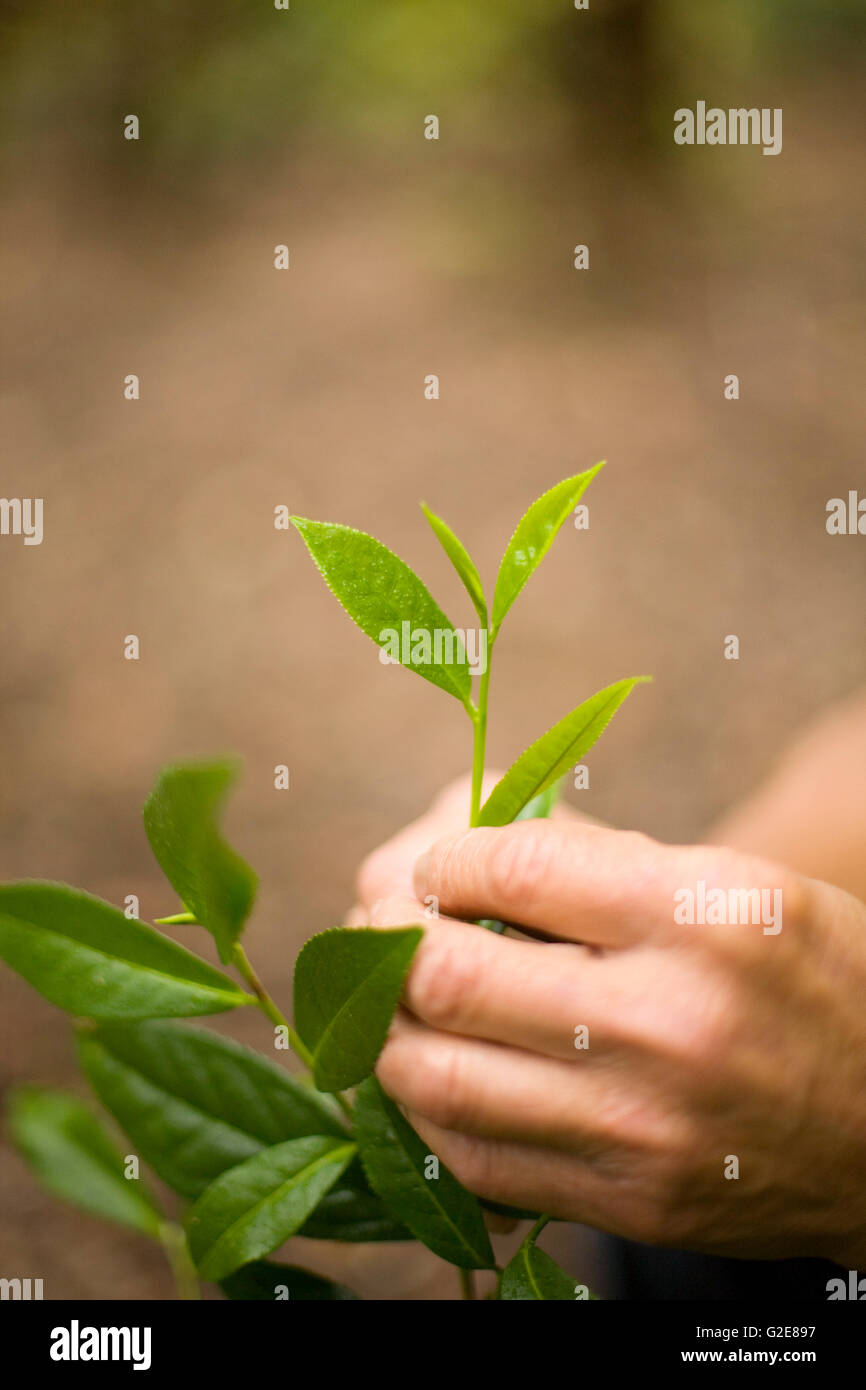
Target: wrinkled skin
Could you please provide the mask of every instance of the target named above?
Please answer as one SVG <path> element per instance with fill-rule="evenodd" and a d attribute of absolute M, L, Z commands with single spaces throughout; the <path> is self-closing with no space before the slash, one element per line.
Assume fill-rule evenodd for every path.
<path fill-rule="evenodd" d="M 465 830 L 468 789 L 463 782 L 444 794 L 430 812 L 369 857 L 361 868 L 351 922 L 386 927 L 420 921 L 427 929 L 376 1073 L 424 1139 L 466 1186 L 484 1198 L 589 1224 L 636 1240 L 738 1257 L 822 1256 L 851 1268 L 866 1267 L 866 906 L 848 893 L 766 860 L 720 846 L 674 847 L 560 812 L 550 821 L 525 822 L 500 829 Z M 702 880 L 711 888 L 782 888 L 783 927 L 767 935 L 760 925 L 676 925 L 673 894 Z M 469 923 L 483 917 L 517 924 L 543 939 L 496 936 Z M 588 1027 L 589 1048 L 575 1048 L 575 1028 Z M 430 895 L 438 899 L 439 918 L 423 909 Z M 733 1155 L 740 1176 L 727 1178 Z"/>

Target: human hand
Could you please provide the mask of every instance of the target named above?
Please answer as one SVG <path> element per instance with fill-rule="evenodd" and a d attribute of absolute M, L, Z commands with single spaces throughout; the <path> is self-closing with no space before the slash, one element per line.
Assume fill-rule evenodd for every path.
<path fill-rule="evenodd" d="M 843 891 L 724 847 L 666 847 L 647 838 L 565 817 L 466 832 L 462 787 L 364 863 L 359 877 L 360 919 L 383 927 L 417 921 L 428 927 L 410 972 L 404 1002 L 376 1071 L 423 1138 L 466 1186 L 488 1200 L 542 1211 L 643 1241 L 742 1257 L 823 1256 L 854 1267 L 866 1260 L 866 907 Z M 770 889 L 764 921 L 725 925 L 677 923 L 675 894 L 715 891 Z M 551 944 L 499 937 L 466 923 L 476 918 L 499 918 L 552 938 Z M 431 897 L 444 915 L 432 919 L 422 906 Z M 420 852 L 423 856 L 411 887 L 411 863 Z M 423 854 L 447 822 L 448 833 Z"/>

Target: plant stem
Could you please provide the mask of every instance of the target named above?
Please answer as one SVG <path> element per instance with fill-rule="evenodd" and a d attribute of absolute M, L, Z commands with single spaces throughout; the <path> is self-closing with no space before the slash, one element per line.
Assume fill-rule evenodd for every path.
<path fill-rule="evenodd" d="M 289 1042 L 291 1047 L 308 1068 L 312 1068 L 313 1062 L 312 1056 L 298 1035 L 285 1018 L 265 988 L 239 942 L 235 944 L 233 951 L 234 962 L 239 972 L 255 993 L 260 1008 L 273 1023 L 286 1029 Z"/>
<path fill-rule="evenodd" d="M 477 826 L 480 812 L 483 780 L 485 766 L 487 719 L 492 643 L 488 630 L 487 659 L 486 668 L 480 678 L 478 706 L 473 718 L 473 755 L 470 815 L 470 827 Z M 458 1269 L 462 1300 L 476 1300 L 476 1295 L 474 1276 L 472 1270 Z"/>
<path fill-rule="evenodd" d="M 179 1224 L 172 1222 L 163 1222 L 160 1228 L 159 1237 L 172 1273 L 178 1298 L 182 1300 L 200 1300 L 201 1292 L 197 1272 L 190 1255 L 185 1231 Z"/>
<path fill-rule="evenodd" d="M 236 942 L 233 949 L 233 960 L 238 971 L 255 993 L 259 1009 L 276 1025 L 285 1028 L 288 1041 L 292 1049 L 309 1070 L 313 1070 L 313 1057 L 299 1036 L 289 1023 L 265 988 L 239 942 Z M 353 1112 L 349 1102 L 341 1092 L 333 1092 L 334 1098 L 346 1115 L 351 1119 Z"/>
<path fill-rule="evenodd" d="M 538 1237 L 547 1224 L 552 1220 L 551 1216 L 542 1214 L 535 1223 L 528 1234 L 526 1238 L 527 1243 L 535 1243 Z"/>
<path fill-rule="evenodd" d="M 473 716 L 474 730 L 471 808 L 470 813 L 470 827 L 477 826 L 481 805 L 481 796 L 485 764 L 488 701 L 493 642 L 493 635 L 488 632 L 488 648 L 486 669 L 480 679 L 477 713 Z M 473 1272 L 461 1269 L 459 1273 L 463 1299 L 476 1299 Z M 534 1243 L 544 1228 L 552 1218 L 542 1214 L 533 1226 L 527 1237 L 527 1242 Z M 504 930 L 500 924 L 490 924 L 500 929 Z"/>
<path fill-rule="evenodd" d="M 474 721 L 472 784 L 470 819 L 470 826 L 477 826 L 481 804 L 481 797 L 485 763 L 489 686 L 493 644 L 488 636 L 486 669 L 480 678 L 478 709 Z"/>

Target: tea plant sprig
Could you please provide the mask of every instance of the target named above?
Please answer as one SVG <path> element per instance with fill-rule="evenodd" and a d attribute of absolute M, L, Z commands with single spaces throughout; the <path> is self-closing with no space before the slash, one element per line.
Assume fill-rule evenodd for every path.
<path fill-rule="evenodd" d="M 518 523 L 500 563 L 490 614 L 477 567 L 454 531 L 423 502 L 422 511 L 460 578 L 479 619 L 486 646 L 486 659 L 478 680 L 478 702 L 472 700 L 471 679 L 462 637 L 409 566 L 375 538 L 345 526 L 318 522 L 296 516 L 291 519 L 332 592 L 355 623 L 387 653 L 389 634 L 409 623 L 411 638 L 407 661 L 404 642 L 397 660 L 458 699 L 473 724 L 473 743 L 470 826 L 501 826 L 513 820 L 536 798 L 555 785 L 568 767 L 591 747 L 641 677 L 622 680 L 602 690 L 565 716 L 514 763 L 481 806 L 485 762 L 492 655 L 504 618 L 593 479 L 605 465 L 601 463 L 554 486 L 534 502 Z M 448 652 L 448 658 L 436 659 L 436 651 Z"/>
<path fill-rule="evenodd" d="M 157 859 L 181 906 L 156 924 L 205 929 L 213 938 L 221 965 L 237 971 L 242 984 L 159 931 L 90 895 L 53 882 L 0 884 L 0 957 L 75 1021 L 80 1066 L 94 1093 L 133 1149 L 127 1154 L 79 1098 L 43 1087 L 19 1087 L 6 1106 L 9 1134 L 37 1175 L 55 1195 L 162 1244 L 181 1297 L 197 1297 L 200 1279 L 215 1281 L 229 1299 L 352 1299 L 351 1291 L 308 1271 L 265 1259 L 294 1235 L 347 1242 L 418 1240 L 459 1270 L 464 1296 L 473 1296 L 472 1271 L 495 1270 L 499 1299 L 571 1300 L 575 1284 L 535 1243 L 548 1219 L 540 1216 L 505 1270 L 496 1264 L 481 1204 L 440 1162 L 434 1177 L 425 1145 L 373 1075 L 424 929 L 414 924 L 389 930 L 333 928 L 313 936 L 300 951 L 294 970 L 292 1024 L 262 982 L 241 942 L 256 897 L 257 875 L 223 838 L 219 817 L 238 770 L 229 759 L 164 768 L 144 808 L 144 828 Z M 461 702 L 473 725 L 471 824 L 493 826 L 551 810 L 561 775 L 592 745 L 640 677 L 617 682 L 572 710 L 519 757 L 481 805 L 492 649 L 504 617 L 598 468 L 560 483 L 531 506 L 514 533 L 500 565 L 490 616 L 477 569 L 454 532 L 425 506 L 426 517 L 462 580 L 482 626 L 488 652 L 475 701 L 461 638 L 413 571 L 378 540 L 347 527 L 293 519 L 330 587 L 357 624 L 375 641 L 407 622 L 414 637 L 407 665 Z M 273 1029 L 273 1046 L 293 1049 L 310 1074 L 302 1081 L 256 1052 L 212 1031 L 176 1021 L 250 1006 L 258 1008 Z M 184 1203 L 183 1224 L 167 1217 L 138 1174 L 140 1160 Z"/>
<path fill-rule="evenodd" d="M 385 650 L 391 643 L 391 635 L 409 625 L 410 644 L 400 643 L 398 661 L 459 700 L 474 726 L 469 826 L 502 826 L 520 818 L 550 814 L 564 772 L 591 748 L 635 685 L 648 677 L 625 678 L 600 691 L 571 711 L 519 756 L 481 805 L 485 764 L 491 668 L 494 647 L 506 615 L 604 463 L 558 483 L 536 500 L 519 521 L 500 562 L 490 609 L 477 566 L 452 528 L 423 502 L 422 511 L 463 584 L 481 624 L 486 656 L 478 681 L 478 700 L 473 702 L 464 642 L 425 586 L 408 565 L 374 537 L 347 527 L 295 516 L 291 519 L 333 594 L 362 631 Z M 534 1249 L 541 1224 L 528 1237 L 528 1248 Z M 463 1278 L 464 1296 L 472 1297 L 471 1281 Z M 503 1277 L 499 1296 L 508 1296 L 509 1281 Z M 486 922 L 479 925 L 502 932 L 502 923 Z"/>

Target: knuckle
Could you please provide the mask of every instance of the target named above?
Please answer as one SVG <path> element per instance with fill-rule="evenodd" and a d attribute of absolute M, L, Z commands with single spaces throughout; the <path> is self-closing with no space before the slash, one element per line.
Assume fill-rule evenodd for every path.
<path fill-rule="evenodd" d="M 496 1180 L 496 1146 L 490 1142 L 473 1136 L 460 1136 L 460 1141 L 448 1156 L 448 1167 L 462 1185 L 477 1195 L 495 1198 L 499 1189 Z"/>
<path fill-rule="evenodd" d="M 515 916 L 531 911 L 549 878 L 556 847 L 549 826 L 544 823 L 526 822 L 504 831 L 497 838 L 491 850 L 488 866 L 488 886 L 494 901 L 512 904 Z"/>
<path fill-rule="evenodd" d="M 800 936 L 810 934 L 816 917 L 813 884 L 812 880 L 786 869 L 778 877 L 781 893 L 785 921 L 789 923 Z"/>
<path fill-rule="evenodd" d="M 472 1012 L 480 984 L 478 963 L 466 946 L 465 940 L 446 941 L 438 939 L 419 952 L 413 969 L 412 990 L 413 1009 L 431 1026 L 448 1031 L 455 1031 Z"/>
<path fill-rule="evenodd" d="M 784 866 L 724 847 L 700 846 L 688 850 L 686 860 L 695 904 L 688 931 L 698 950 L 706 952 L 708 956 L 740 963 L 758 962 L 765 957 L 768 945 L 787 933 L 802 938 L 813 920 L 812 899 L 809 881 Z M 695 884 L 701 891 L 701 896 L 694 892 Z"/>
<path fill-rule="evenodd" d="M 656 953 L 634 954 L 635 979 L 642 981 L 642 989 L 629 988 L 622 1006 L 610 1012 L 606 1035 L 615 1058 L 649 1066 L 652 1074 L 670 1076 L 671 1070 L 683 1083 L 691 1074 L 717 1075 L 722 1062 L 739 1039 L 746 1005 L 741 981 L 728 970 L 690 951 L 668 951 L 659 959 Z M 666 999 L 665 1007 L 659 1007 L 659 999 Z"/>
<path fill-rule="evenodd" d="M 737 989 L 714 979 L 711 988 L 696 985 L 692 998 L 680 1002 L 672 1030 L 672 1051 L 677 1061 L 685 1066 L 688 1072 L 702 1078 L 717 1076 L 734 1049 L 742 1033 L 742 1004 Z"/>
<path fill-rule="evenodd" d="M 687 1230 L 691 1207 L 690 1194 L 695 1164 L 694 1156 L 706 1147 L 706 1135 L 697 1132 L 701 1128 L 688 1117 L 659 1106 L 637 1106 L 635 1110 L 609 1124 L 603 1145 L 592 1161 L 597 1177 L 603 1181 L 621 1234 L 649 1245 L 670 1245 L 676 1243 L 679 1233 Z"/>
<path fill-rule="evenodd" d="M 723 884 L 737 881 L 742 875 L 742 869 L 745 856 L 740 852 L 725 845 L 713 845 L 708 847 L 696 845 L 691 852 L 697 870 L 701 871 L 708 882 L 716 882 Z"/>
<path fill-rule="evenodd" d="M 646 862 L 654 866 L 654 861 L 660 850 L 665 848 L 657 840 L 645 832 L 633 829 L 617 830 L 617 846 L 626 846 L 631 853 L 631 857 L 639 864 Z"/>
<path fill-rule="evenodd" d="M 426 1049 L 423 1077 L 419 1078 L 418 1093 L 414 1100 L 418 1109 L 441 1128 L 458 1130 L 472 1119 L 472 1106 L 460 1047 L 450 1044 Z"/>
<path fill-rule="evenodd" d="M 726 1068 L 726 1062 L 730 1057 L 739 1035 L 739 1029 L 735 1013 L 732 1009 L 726 1014 L 722 1011 L 703 1016 L 692 1028 L 684 1029 L 680 1041 L 680 1058 L 688 1064 L 689 1073 L 704 1085 L 710 1077 L 719 1077 Z"/>

